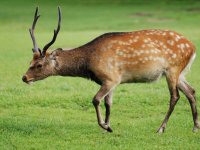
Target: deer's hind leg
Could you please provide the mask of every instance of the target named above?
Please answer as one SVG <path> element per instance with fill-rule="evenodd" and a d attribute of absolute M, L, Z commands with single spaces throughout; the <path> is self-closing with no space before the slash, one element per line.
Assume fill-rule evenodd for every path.
<path fill-rule="evenodd" d="M 192 113 L 194 124 L 193 132 L 197 131 L 200 127 L 198 120 L 198 115 L 196 105 L 195 91 L 188 83 L 184 78 L 180 78 L 178 83 L 178 87 L 181 92 L 182 90 L 182 92 L 187 98 L 189 102 L 191 107 Z"/>
<path fill-rule="evenodd" d="M 166 79 L 167 81 L 170 94 L 170 102 L 168 111 L 160 127 L 157 131 L 159 133 L 163 133 L 166 127 L 166 125 L 170 117 L 170 116 L 172 113 L 176 104 L 180 97 L 179 94 L 177 86 L 179 75 L 180 74 L 173 71 L 174 70 L 169 70 L 166 74 Z"/>

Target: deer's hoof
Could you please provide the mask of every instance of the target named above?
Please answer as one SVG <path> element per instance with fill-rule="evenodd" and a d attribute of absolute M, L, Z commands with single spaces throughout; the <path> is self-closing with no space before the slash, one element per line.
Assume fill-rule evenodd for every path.
<path fill-rule="evenodd" d="M 157 131 L 157 133 L 161 134 L 164 133 L 165 128 L 164 127 L 160 127 Z"/>
<path fill-rule="evenodd" d="M 108 125 L 107 131 L 109 132 L 113 132 L 113 131 Z"/>
<path fill-rule="evenodd" d="M 109 125 L 105 123 L 101 123 L 100 125 L 99 123 L 100 127 L 101 127 L 108 132 L 112 132 L 113 131 L 109 126 Z"/>
<path fill-rule="evenodd" d="M 195 133 L 198 132 L 198 131 L 200 128 L 199 126 L 194 126 L 192 131 Z"/>

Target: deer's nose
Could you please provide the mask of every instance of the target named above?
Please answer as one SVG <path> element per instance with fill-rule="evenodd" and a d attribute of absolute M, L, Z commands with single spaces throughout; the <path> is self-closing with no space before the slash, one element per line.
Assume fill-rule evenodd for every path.
<path fill-rule="evenodd" d="M 22 78 L 23 81 L 26 82 L 27 82 L 27 78 L 25 74 Z"/>

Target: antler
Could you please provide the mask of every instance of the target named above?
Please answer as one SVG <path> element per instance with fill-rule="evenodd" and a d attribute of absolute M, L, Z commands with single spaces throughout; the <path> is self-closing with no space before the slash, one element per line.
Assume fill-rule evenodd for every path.
<path fill-rule="evenodd" d="M 61 18 L 61 10 L 59 6 L 58 8 L 58 24 L 57 29 L 54 29 L 54 33 L 53 38 L 49 43 L 44 46 L 42 54 L 44 57 L 47 50 L 55 41 L 60 30 Z"/>
<path fill-rule="evenodd" d="M 40 51 L 37 45 L 34 34 L 35 24 L 36 26 L 37 21 L 40 16 L 39 14 L 38 16 L 38 7 L 36 7 L 36 9 L 33 22 L 32 26 L 33 27 L 29 29 L 30 34 L 32 39 L 34 48 L 32 49 L 34 53 L 37 52 L 39 52 Z"/>

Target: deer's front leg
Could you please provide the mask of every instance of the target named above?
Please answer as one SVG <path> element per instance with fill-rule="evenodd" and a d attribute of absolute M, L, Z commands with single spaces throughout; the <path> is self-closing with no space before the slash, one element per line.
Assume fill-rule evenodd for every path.
<path fill-rule="evenodd" d="M 108 124 L 103 121 L 100 109 L 100 103 L 103 98 L 109 94 L 109 92 L 111 92 L 117 84 L 114 82 L 106 82 L 103 84 L 102 85 L 100 89 L 97 93 L 93 99 L 93 104 L 95 108 L 97 117 L 98 123 L 101 127 L 109 132 L 112 132 L 112 130 L 109 126 L 109 124 Z M 109 121 L 110 107 L 107 107 L 106 110 L 107 112 L 106 117 L 107 122 Z"/>
<path fill-rule="evenodd" d="M 111 91 L 105 96 L 104 101 L 104 102 L 106 110 L 105 125 L 108 125 L 110 127 L 110 110 L 112 103 L 112 95 L 113 91 Z M 112 132 L 112 129 L 110 128 L 110 132 Z"/>
<path fill-rule="evenodd" d="M 160 127 L 157 131 L 159 133 L 163 133 L 166 127 L 167 121 L 168 123 L 169 118 L 173 111 L 177 102 L 178 102 L 179 98 L 180 98 L 177 86 L 178 76 L 179 78 L 178 74 L 176 77 L 176 74 L 174 72 L 170 72 L 168 73 L 167 73 L 166 77 L 167 81 L 170 94 L 170 103 L 169 108 L 164 120 L 163 121 Z"/>

